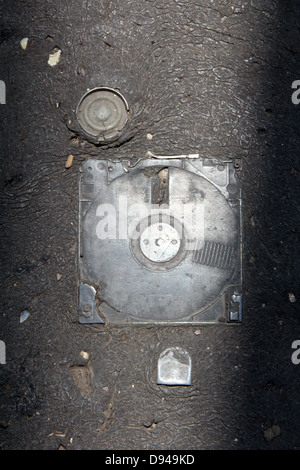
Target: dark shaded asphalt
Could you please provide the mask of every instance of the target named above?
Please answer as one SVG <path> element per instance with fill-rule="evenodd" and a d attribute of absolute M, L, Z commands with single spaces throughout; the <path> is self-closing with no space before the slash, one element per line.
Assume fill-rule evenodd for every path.
<path fill-rule="evenodd" d="M 292 83 L 300 78 L 300 2 L 289 0 L 182 1 L 170 0 L 23 1 L 11 2 L 4 0 L 1 5 L 0 79 L 7 84 L 7 104 L 0 106 L 1 145 L 1 258 L 2 270 L 0 338 L 7 345 L 7 364 L 0 366 L 0 447 L 5 449 L 152 449 L 300 449 L 300 366 L 291 362 L 293 340 L 300 339 L 299 304 L 299 193 L 300 105 L 291 103 Z M 136 157 L 148 150 L 160 154 L 195 153 L 222 158 L 243 157 L 244 249 L 244 324 L 235 328 L 224 325 L 201 327 L 197 336 L 194 327 L 125 327 L 79 325 L 77 311 L 77 184 L 79 167 L 87 157 Z M 101 85 L 118 88 L 128 100 L 132 114 L 128 129 L 117 146 L 105 149 L 84 141 L 76 132 L 73 110 L 86 89 Z M 167 346 L 183 346 L 190 352 L 193 362 L 192 386 L 169 388 L 156 385 L 156 363 L 159 352 Z M 46 63 L 55 46 L 63 51 L 58 65 L 51 67 Z M 27 308 L 31 316 L 23 323 L 19 322 L 20 312 Z M 64 166 L 69 153 L 74 155 L 74 164 L 67 171 Z M 27 49 L 20 48 L 20 39 L 29 37 Z M 88 364 L 80 355 L 81 350 L 89 353 Z M 295 294 L 296 302 L 290 302 L 289 293 Z"/>

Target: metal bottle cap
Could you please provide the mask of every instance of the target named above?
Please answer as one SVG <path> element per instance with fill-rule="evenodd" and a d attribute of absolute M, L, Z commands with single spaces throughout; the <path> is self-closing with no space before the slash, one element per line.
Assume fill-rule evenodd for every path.
<path fill-rule="evenodd" d="M 123 96 L 117 91 L 110 88 L 98 87 L 87 92 L 81 99 L 78 105 L 76 113 L 78 121 L 84 131 L 88 134 L 96 138 L 99 142 L 113 140 L 118 137 L 119 134 L 127 122 L 129 109 L 127 102 Z"/>

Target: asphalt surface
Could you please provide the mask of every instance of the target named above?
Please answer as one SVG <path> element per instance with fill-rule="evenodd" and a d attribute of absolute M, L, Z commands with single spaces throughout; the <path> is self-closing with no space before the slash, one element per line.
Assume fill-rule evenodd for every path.
<path fill-rule="evenodd" d="M 292 103 L 292 83 L 300 78 L 300 8 L 297 0 L 201 1 L 152 0 L 86 1 L 5 1 L 1 2 L 0 77 L 7 86 L 6 105 L 0 105 L 1 149 L 1 298 L 0 339 L 6 343 L 6 364 L 0 366 L 0 448 L 5 449 L 293 449 L 300 449 L 300 366 L 292 362 L 292 342 L 300 340 L 299 301 L 299 190 L 300 106 Z M 221 325 L 200 327 L 200 334 L 195 334 L 196 327 L 139 327 L 91 326 L 79 324 L 77 309 L 77 264 L 78 169 L 87 157 L 137 157 L 148 150 L 161 154 L 194 153 L 217 158 L 243 157 L 244 273 L 244 323 L 240 326 Z M 131 111 L 130 124 L 117 145 L 108 148 L 98 147 L 80 137 L 74 118 L 74 109 L 86 89 L 101 85 L 118 88 L 128 101 Z M 192 385 L 188 387 L 166 387 L 155 384 L 158 353 L 168 346 L 181 346 L 188 350 L 192 358 Z M 60 63 L 52 67 L 48 63 L 49 53 L 61 49 Z M 31 313 L 25 322 L 20 323 L 20 313 L 26 309 Z M 74 155 L 73 165 L 65 170 L 65 163 L 69 154 Z M 19 43 L 25 37 L 30 38 L 25 51 Z M 88 360 L 79 354 L 88 352 Z"/>

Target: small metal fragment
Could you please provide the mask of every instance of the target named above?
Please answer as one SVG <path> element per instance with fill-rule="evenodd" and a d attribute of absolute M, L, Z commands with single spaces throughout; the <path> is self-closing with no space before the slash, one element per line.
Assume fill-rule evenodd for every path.
<path fill-rule="evenodd" d="M 237 321 L 238 323 L 239 319 L 239 312 L 237 311 L 231 311 L 230 314 L 230 318 L 229 316 L 230 321 L 234 321 L 232 322 Z"/>
<path fill-rule="evenodd" d="M 193 154 L 177 155 L 159 156 L 154 154 L 150 151 L 148 151 L 146 155 L 148 159 L 149 158 L 161 159 L 165 160 L 172 159 L 195 159 L 200 158 L 200 155 L 198 154 Z"/>
<path fill-rule="evenodd" d="M 242 295 L 237 292 L 235 292 L 231 297 L 231 303 L 229 313 L 229 321 L 232 322 L 241 322 L 242 320 Z"/>
<path fill-rule="evenodd" d="M 157 384 L 168 385 L 191 385 L 191 357 L 187 351 L 179 347 L 172 347 L 165 350 L 160 354 L 158 362 Z"/>
<path fill-rule="evenodd" d="M 96 302 L 96 291 L 94 287 L 84 283 L 79 284 L 79 319 L 80 323 L 103 323 L 103 320 L 99 317 L 97 313 Z"/>

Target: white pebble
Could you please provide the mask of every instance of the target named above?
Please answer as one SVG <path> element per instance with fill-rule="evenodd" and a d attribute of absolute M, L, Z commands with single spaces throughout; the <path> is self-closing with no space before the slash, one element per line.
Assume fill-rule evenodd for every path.
<path fill-rule="evenodd" d="M 48 64 L 52 67 L 57 65 L 59 62 L 61 54 L 62 51 L 60 49 L 56 49 L 55 51 L 49 54 Z"/>
<path fill-rule="evenodd" d="M 289 299 L 291 303 L 295 303 L 296 301 L 296 296 L 291 292 L 289 292 L 288 295 Z"/>
<path fill-rule="evenodd" d="M 29 39 L 27 37 L 23 38 L 20 42 L 21 48 L 24 50 L 28 49 L 27 48 L 28 42 Z"/>
<path fill-rule="evenodd" d="M 30 313 L 26 310 L 25 310 L 21 312 L 20 319 L 20 323 L 22 323 L 27 320 L 27 319 L 30 315 Z"/>
<path fill-rule="evenodd" d="M 89 354 L 85 351 L 81 351 L 80 354 L 83 359 L 88 360 L 89 358 Z"/>

